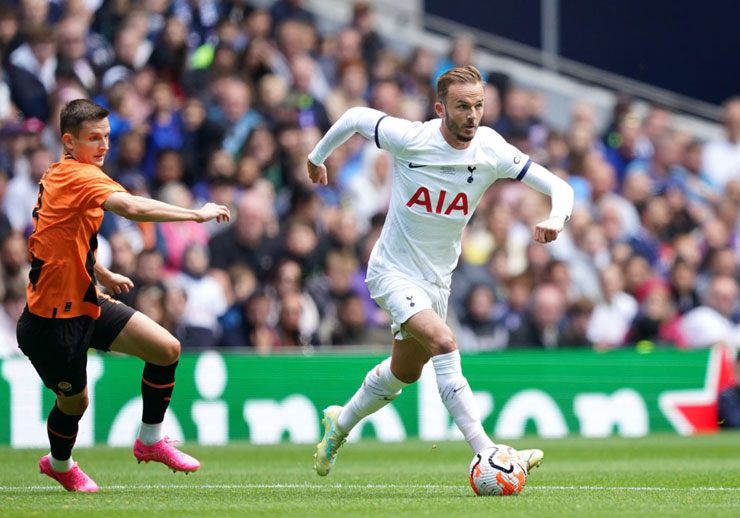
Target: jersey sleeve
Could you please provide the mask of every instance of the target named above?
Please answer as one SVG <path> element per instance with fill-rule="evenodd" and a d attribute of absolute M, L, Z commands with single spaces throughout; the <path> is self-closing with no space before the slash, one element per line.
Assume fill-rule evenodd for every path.
<path fill-rule="evenodd" d="M 101 207 L 110 195 L 115 192 L 126 192 L 125 188 L 98 169 L 89 168 L 86 172 L 85 177 L 85 182 L 82 190 L 81 205 L 86 208 Z"/>
<path fill-rule="evenodd" d="M 520 181 L 524 178 L 532 163 L 529 156 L 507 142 L 499 135 L 494 133 L 491 145 L 493 154 L 496 156 L 496 172 L 498 177 L 515 179 Z"/>
<path fill-rule="evenodd" d="M 395 155 L 400 154 L 409 142 L 408 134 L 416 127 L 420 126 L 420 123 L 385 115 L 377 121 L 374 133 L 374 140 L 377 147 L 389 151 Z"/>

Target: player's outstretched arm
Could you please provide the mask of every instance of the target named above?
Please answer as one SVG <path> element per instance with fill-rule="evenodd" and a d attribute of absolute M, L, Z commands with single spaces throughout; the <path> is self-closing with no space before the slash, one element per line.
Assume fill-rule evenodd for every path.
<path fill-rule="evenodd" d="M 216 219 L 217 222 L 225 222 L 230 220 L 230 212 L 227 207 L 208 202 L 199 209 L 188 209 L 148 198 L 133 195 L 123 192 L 115 192 L 109 196 L 103 204 L 103 208 L 119 215 L 135 221 L 150 221 L 154 222 L 177 221 L 195 221 L 201 223 Z"/>
<path fill-rule="evenodd" d="M 535 226 L 534 235 L 535 242 L 547 243 L 555 240 L 564 227 L 565 222 L 569 219 L 573 209 L 574 199 L 574 193 L 572 188 L 569 184 L 540 165 L 532 163 L 522 180 L 525 184 L 551 197 L 551 210 L 550 217 Z"/>
<path fill-rule="evenodd" d="M 358 133 L 369 140 L 375 139 L 375 131 L 379 120 L 386 115 L 382 112 L 374 109 L 362 107 L 353 107 L 348 110 L 335 122 L 316 146 L 308 155 L 307 167 L 309 176 L 312 182 L 327 185 L 326 169 L 323 164 L 327 157 L 338 147 L 349 139 L 354 133 Z"/>

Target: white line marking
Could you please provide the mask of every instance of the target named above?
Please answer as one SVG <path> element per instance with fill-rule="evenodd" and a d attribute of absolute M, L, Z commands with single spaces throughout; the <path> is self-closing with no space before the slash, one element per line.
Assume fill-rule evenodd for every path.
<path fill-rule="evenodd" d="M 186 485 L 176 484 L 138 484 L 134 485 L 102 485 L 100 490 L 195 490 L 199 489 L 232 490 L 264 489 L 269 490 L 300 489 L 322 490 L 345 489 L 396 489 L 459 490 L 468 487 L 461 485 L 394 484 L 201 484 Z M 558 486 L 554 485 L 538 486 L 527 486 L 526 490 L 547 491 L 644 491 L 653 492 L 694 491 L 717 491 L 740 492 L 740 487 L 703 486 L 674 488 L 649 486 L 642 487 L 638 486 Z M 0 486 L 0 492 L 46 491 L 44 490 L 56 491 L 60 490 L 60 486 L 40 486 Z"/>

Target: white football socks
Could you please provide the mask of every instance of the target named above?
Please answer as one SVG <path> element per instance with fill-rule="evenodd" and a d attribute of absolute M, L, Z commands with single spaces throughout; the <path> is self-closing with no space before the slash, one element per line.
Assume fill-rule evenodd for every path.
<path fill-rule="evenodd" d="M 442 401 L 475 454 L 483 449 L 494 445 L 493 441 L 486 434 L 481 423 L 479 410 L 474 396 L 465 377 L 463 376 L 459 351 L 456 350 L 452 352 L 431 357 L 436 374 L 436 378 L 439 392 Z"/>
<path fill-rule="evenodd" d="M 146 445 L 151 445 L 159 441 L 163 438 L 162 433 L 162 423 L 152 424 L 143 423 L 143 422 L 142 421 L 138 437 L 140 441 Z"/>
<path fill-rule="evenodd" d="M 52 469 L 56 472 L 64 473 L 69 471 L 74 466 L 74 462 L 71 456 L 66 460 L 61 460 L 55 459 L 50 452 L 48 456 Z"/>
<path fill-rule="evenodd" d="M 387 358 L 368 372 L 362 385 L 345 406 L 339 416 L 337 424 L 342 431 L 347 433 L 363 418 L 377 411 L 389 403 L 398 396 L 407 384 L 397 379 L 392 373 L 390 368 L 391 358 Z"/>

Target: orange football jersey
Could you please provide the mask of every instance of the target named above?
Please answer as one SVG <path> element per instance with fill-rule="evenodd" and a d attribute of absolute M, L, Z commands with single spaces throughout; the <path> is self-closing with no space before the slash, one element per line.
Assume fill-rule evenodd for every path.
<path fill-rule="evenodd" d="M 94 274 L 97 245 L 97 234 L 103 218 L 103 204 L 113 192 L 126 192 L 124 188 L 109 177 L 98 166 L 78 162 L 66 154 L 62 160 L 51 165 L 40 181 L 37 203 L 33 213 L 35 228 L 29 239 L 29 251 L 31 267 L 27 289 L 27 302 L 30 313 L 47 318 L 69 318 L 85 315 L 98 319 L 100 312 Z"/>

